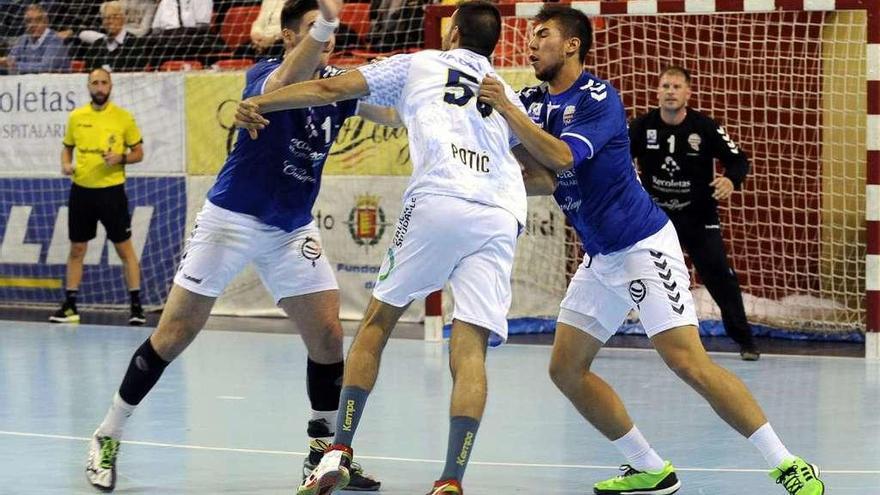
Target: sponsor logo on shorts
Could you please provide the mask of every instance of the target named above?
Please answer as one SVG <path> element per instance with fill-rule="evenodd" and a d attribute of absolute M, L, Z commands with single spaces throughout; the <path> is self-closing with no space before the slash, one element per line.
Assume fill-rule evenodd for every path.
<path fill-rule="evenodd" d="M 410 197 L 402 211 L 399 218 L 396 231 L 392 242 L 393 246 L 400 247 L 407 232 L 416 203 L 416 197 Z"/>
<path fill-rule="evenodd" d="M 645 284 L 640 280 L 632 280 L 629 286 L 629 293 L 632 299 L 636 305 L 640 304 L 644 299 L 647 293 L 647 288 Z"/>
<path fill-rule="evenodd" d="M 386 216 L 384 211 L 379 204 L 381 197 L 376 195 L 366 194 L 356 196 L 356 203 L 355 207 L 351 209 L 347 222 L 350 234 L 355 243 L 360 246 L 368 247 L 376 245 L 382 238 L 388 225 L 390 225 L 386 220 Z"/>
<path fill-rule="evenodd" d="M 185 273 L 183 273 L 183 278 L 196 284 L 201 284 L 203 281 L 203 279 L 194 277 Z"/>
<path fill-rule="evenodd" d="M 322 254 L 322 247 L 317 239 L 310 237 L 306 237 L 301 246 L 301 253 L 304 258 L 312 262 L 313 268 L 316 264 L 316 260 L 320 258 Z"/>

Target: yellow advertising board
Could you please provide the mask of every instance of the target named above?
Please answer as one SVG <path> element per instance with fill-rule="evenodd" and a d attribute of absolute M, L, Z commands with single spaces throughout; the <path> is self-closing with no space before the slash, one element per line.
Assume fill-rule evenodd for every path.
<path fill-rule="evenodd" d="M 244 75 L 240 73 L 206 73 L 202 74 L 187 74 L 185 84 L 186 131 L 187 143 L 187 174 L 192 175 L 214 175 L 219 171 L 234 143 L 235 135 L 234 124 L 234 114 L 244 86 Z"/>

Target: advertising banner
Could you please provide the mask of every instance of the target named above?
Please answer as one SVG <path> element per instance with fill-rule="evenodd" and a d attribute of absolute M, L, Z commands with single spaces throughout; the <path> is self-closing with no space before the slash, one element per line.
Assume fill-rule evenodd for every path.
<path fill-rule="evenodd" d="M 0 76 L 0 174 L 7 176 L 60 176 L 60 154 L 69 114 L 74 109 L 90 102 L 86 74 L 54 74 L 48 77 L 44 75 Z M 183 75 L 176 73 L 114 74 L 111 101 L 132 113 L 144 139 L 145 160 L 127 170 L 132 175 L 180 174 L 184 172 L 183 93 Z"/>
<path fill-rule="evenodd" d="M 0 178 L 0 255 L 0 300 L 51 303 L 59 302 L 63 294 L 66 265 L 69 249 L 67 204 L 71 180 L 63 178 Z M 185 177 L 134 177 L 127 180 L 126 187 L 132 219 L 132 240 L 141 265 L 142 277 L 142 300 L 145 305 L 161 305 L 164 301 L 181 251 L 186 211 Z M 79 299 L 84 304 L 128 304 L 128 294 L 123 275 L 122 263 L 99 223 L 97 235 L 88 245 Z"/>

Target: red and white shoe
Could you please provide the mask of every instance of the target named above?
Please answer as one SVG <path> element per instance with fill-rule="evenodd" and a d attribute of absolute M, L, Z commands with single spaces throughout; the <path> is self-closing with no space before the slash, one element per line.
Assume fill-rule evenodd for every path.
<path fill-rule="evenodd" d="M 334 444 L 327 449 L 319 463 L 306 478 L 297 490 L 297 495 L 328 495 L 346 487 L 350 480 L 350 467 L 353 455 L 352 449 L 346 445 Z"/>
<path fill-rule="evenodd" d="M 452 479 L 446 480 L 439 480 L 434 483 L 432 491 L 426 495 L 463 495 L 463 490 L 458 480 Z"/>

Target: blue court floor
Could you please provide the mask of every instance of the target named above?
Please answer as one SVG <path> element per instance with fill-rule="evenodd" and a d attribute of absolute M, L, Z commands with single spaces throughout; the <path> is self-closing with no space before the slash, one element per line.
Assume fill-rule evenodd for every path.
<path fill-rule="evenodd" d="M 207 330 L 168 370 L 131 419 L 119 454 L 118 494 L 292 494 L 298 483 L 306 441 L 305 349 L 298 336 Z M 85 481 L 84 468 L 88 438 L 101 420 L 136 347 L 149 335 L 150 329 L 103 326 L 53 326 L 38 323 L 0 322 L 0 494 L 97 494 Z M 551 383 L 546 373 L 549 347 L 510 345 L 489 351 L 490 397 L 464 484 L 467 495 L 570 495 L 590 493 L 593 481 L 614 475 L 621 460 L 611 445 L 582 420 Z M 716 360 L 739 375 L 751 387 L 789 448 L 821 466 L 830 494 L 880 495 L 880 365 L 857 358 L 763 356 L 758 363 L 744 363 L 734 354 L 718 354 Z M 662 455 L 678 466 L 683 485 L 681 494 L 744 495 L 785 494 L 767 476 L 764 461 L 751 445 L 718 419 L 703 400 L 672 375 L 652 351 L 607 349 L 597 358 L 595 370 L 616 387 L 642 430 Z M 393 338 L 386 352 L 378 386 L 370 398 L 354 446 L 365 469 L 383 480 L 382 493 L 389 495 L 423 495 L 442 469 L 448 425 L 449 378 L 445 345 Z"/>

